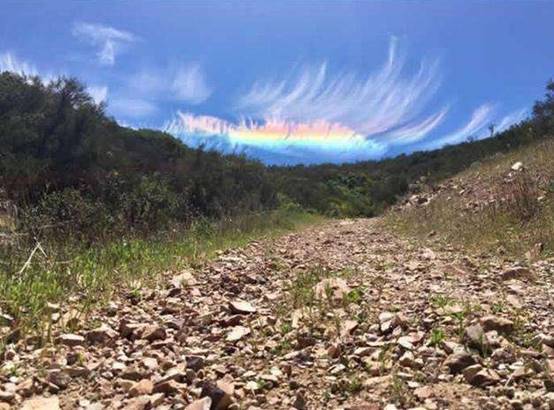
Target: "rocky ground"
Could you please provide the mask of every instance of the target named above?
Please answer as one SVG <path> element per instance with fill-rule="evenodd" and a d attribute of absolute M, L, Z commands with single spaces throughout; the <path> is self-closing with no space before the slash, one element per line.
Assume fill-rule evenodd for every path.
<path fill-rule="evenodd" d="M 245 248 L 227 251 L 198 269 L 168 274 L 156 289 L 139 287 L 123 292 L 104 309 L 79 322 L 57 306 L 51 306 L 53 318 L 69 325 L 51 335 L 56 345 L 38 348 L 30 338 L 7 347 L 0 368 L 0 408 L 51 409 L 263 409 L 496 409 L 554 409 L 554 259 L 525 264 L 463 254 L 438 243 L 431 250 L 392 236 L 379 219 L 367 220 L 333 221 L 270 241 L 252 243 Z"/>

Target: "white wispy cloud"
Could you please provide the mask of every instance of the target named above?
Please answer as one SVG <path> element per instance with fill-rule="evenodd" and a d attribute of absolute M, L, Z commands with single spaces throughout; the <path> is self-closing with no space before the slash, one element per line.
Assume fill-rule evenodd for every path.
<path fill-rule="evenodd" d="M 147 70 L 142 70 L 130 76 L 128 82 L 128 87 L 135 93 L 150 95 L 155 94 L 164 93 L 168 91 L 168 78 L 167 73 L 163 71 Z"/>
<path fill-rule="evenodd" d="M 146 100 L 135 98 L 115 98 L 110 100 L 109 108 L 112 113 L 128 118 L 140 118 L 150 116 L 156 113 L 158 109 L 154 104 Z"/>
<path fill-rule="evenodd" d="M 489 103 L 485 103 L 474 110 L 470 119 L 465 125 L 446 135 L 436 139 L 430 140 L 421 147 L 427 149 L 439 148 L 448 144 L 455 144 L 464 141 L 471 137 L 474 138 L 478 138 L 482 136 L 481 134 L 493 121 L 494 106 Z"/>
<path fill-rule="evenodd" d="M 60 76 L 60 74 L 54 74 L 50 72 L 39 71 L 35 65 L 27 61 L 25 61 L 19 58 L 12 52 L 7 51 L 0 54 L 0 72 L 6 71 L 18 74 L 24 76 L 37 76 L 43 84 L 48 84 L 56 78 Z"/>
<path fill-rule="evenodd" d="M 99 63 L 105 65 L 114 65 L 116 56 L 122 49 L 125 45 L 136 41 L 137 37 L 132 33 L 100 24 L 80 22 L 74 24 L 72 32 L 74 36 L 83 40 L 94 46 L 98 47 L 97 55 Z"/>
<path fill-rule="evenodd" d="M 6 71 L 15 73 L 21 75 L 29 75 L 33 76 L 38 75 L 38 70 L 34 66 L 27 62 L 21 60 L 16 57 L 13 53 L 9 52 L 5 52 L 0 55 L 0 72 Z"/>
<path fill-rule="evenodd" d="M 184 102 L 194 106 L 203 103 L 212 95 L 213 89 L 208 83 L 206 75 L 201 65 L 196 62 L 191 62 L 173 67 L 169 67 L 164 69 L 143 69 L 129 78 L 129 88 L 134 92 L 150 98 L 165 99 L 170 99 Z"/>
<path fill-rule="evenodd" d="M 435 113 L 422 119 L 420 117 L 430 99 L 436 92 L 441 82 L 437 61 L 422 61 L 416 73 L 406 74 L 404 58 L 398 54 L 396 41 L 393 37 L 390 42 L 387 62 L 378 70 L 363 76 L 350 72 L 331 74 L 326 64 L 303 68 L 297 75 L 287 79 L 255 82 L 248 92 L 240 98 L 237 107 L 249 115 L 265 118 L 276 118 L 290 121 L 301 122 L 323 120 L 344 124 L 367 136 L 386 138 L 387 133 L 397 130 L 400 134 L 411 129 L 420 132 L 429 132 L 437 126 L 444 117 L 445 108 L 440 109 Z"/>
<path fill-rule="evenodd" d="M 86 88 L 88 93 L 91 96 L 96 104 L 99 104 L 106 101 L 108 96 L 108 87 L 106 86 L 90 86 Z"/>
<path fill-rule="evenodd" d="M 496 132 L 501 132 L 507 129 L 511 126 L 520 122 L 528 116 L 529 112 L 527 109 L 521 109 L 513 112 L 501 118 L 499 122 L 495 124 L 495 128 Z"/>
<path fill-rule="evenodd" d="M 179 68 L 176 73 L 171 86 L 175 96 L 179 99 L 192 104 L 199 104 L 207 100 L 210 96 L 212 92 L 211 88 L 207 84 L 205 75 L 200 65 L 195 63 Z"/>
<path fill-rule="evenodd" d="M 430 116 L 418 123 L 397 129 L 387 134 L 387 142 L 391 145 L 405 145 L 417 142 L 424 138 L 443 121 L 448 111 L 448 107 L 444 107 L 441 111 Z"/>

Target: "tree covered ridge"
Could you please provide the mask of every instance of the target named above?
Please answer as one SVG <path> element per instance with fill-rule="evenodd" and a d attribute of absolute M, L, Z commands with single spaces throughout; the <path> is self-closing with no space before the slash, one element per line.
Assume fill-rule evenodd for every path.
<path fill-rule="evenodd" d="M 106 115 L 104 106 L 94 102 L 81 83 L 73 78 L 61 78 L 46 84 L 35 78 L 5 72 L 0 74 L 0 193 L 19 207 L 19 229 L 30 230 L 45 226 L 93 239 L 130 231 L 155 231 L 177 224 L 187 225 L 200 218 L 218 218 L 284 206 L 294 206 L 334 216 L 371 216 L 380 212 L 408 190 L 410 185 L 424 177 L 432 181 L 453 175 L 477 161 L 499 152 L 504 152 L 546 137 L 554 131 L 554 83 L 548 83 L 546 98 L 535 103 L 532 117 L 491 138 L 464 143 L 429 152 L 419 152 L 379 161 L 369 161 L 343 165 L 325 164 L 314 166 L 269 167 L 240 155 L 223 155 L 216 152 L 189 148 L 173 137 L 160 131 L 122 127 Z"/>
<path fill-rule="evenodd" d="M 15 202 L 19 208 L 19 223 L 25 228 L 57 224 L 63 229 L 81 233 L 87 236 L 96 236 L 120 231 L 162 229 L 173 223 L 189 224 L 193 219 L 201 216 L 215 218 L 230 214 L 267 209 L 277 206 L 276 193 L 268 175 L 268 170 L 261 164 L 242 157 L 190 149 L 168 134 L 152 130 L 136 130 L 120 126 L 106 115 L 102 104 L 95 104 L 78 80 L 62 78 L 46 85 L 37 78 L 23 77 L 5 72 L 0 75 L 0 187 L 7 198 Z"/>
<path fill-rule="evenodd" d="M 314 166 L 272 167 L 272 172 L 277 175 L 278 189 L 291 199 L 304 207 L 334 215 L 356 216 L 360 215 L 371 216 L 380 213 L 383 209 L 396 202 L 398 196 L 406 193 L 410 185 L 423 179 L 432 183 L 449 177 L 461 171 L 476 162 L 499 153 L 507 152 L 545 138 L 550 138 L 554 132 L 554 80 L 547 83 L 545 98 L 535 102 L 531 117 L 489 138 L 481 140 L 471 140 L 432 151 L 418 152 L 377 161 L 368 161 L 344 165 L 325 164 Z"/>

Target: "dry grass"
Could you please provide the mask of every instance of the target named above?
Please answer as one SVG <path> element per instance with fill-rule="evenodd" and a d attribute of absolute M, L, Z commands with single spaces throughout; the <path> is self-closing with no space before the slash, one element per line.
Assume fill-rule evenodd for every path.
<path fill-rule="evenodd" d="M 12 318 L 11 329 L 6 328 L 4 321 L 0 315 L 0 351 L 6 331 L 31 334 L 47 338 L 51 325 L 48 303 L 64 304 L 71 301 L 75 309 L 84 315 L 90 309 L 109 300 L 113 294 L 124 289 L 136 289 L 138 284 L 146 285 L 153 284 L 167 271 L 174 271 L 195 265 L 211 257 L 219 250 L 241 246 L 252 240 L 275 235 L 322 221 L 321 217 L 297 211 L 278 210 L 259 214 L 253 214 L 214 222 L 200 221 L 185 231 L 176 231 L 154 238 L 126 238 L 90 247 L 82 243 L 42 242 L 40 250 L 30 258 L 32 247 L 21 247 L 17 244 L 0 245 L 0 313 Z"/>
<path fill-rule="evenodd" d="M 547 140 L 539 144 L 529 146 L 501 156 L 497 155 L 485 162 L 477 164 L 446 183 L 439 193 L 425 206 L 406 208 L 389 212 L 386 216 L 387 223 L 397 232 L 421 239 L 431 237 L 450 244 L 474 251 L 492 252 L 518 257 L 537 257 L 540 249 L 544 255 L 554 254 L 554 160 L 554 141 Z M 521 171 L 512 171 L 511 166 L 517 162 L 522 162 L 525 168 Z"/>

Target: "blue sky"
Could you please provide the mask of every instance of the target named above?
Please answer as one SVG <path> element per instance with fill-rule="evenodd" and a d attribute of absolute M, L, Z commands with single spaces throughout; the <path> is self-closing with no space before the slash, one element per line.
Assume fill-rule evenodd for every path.
<path fill-rule="evenodd" d="M 3 1 L 0 19 L 0 70 L 37 73 L 47 80 L 59 74 L 76 76 L 85 82 L 96 99 L 106 101 L 108 113 L 123 125 L 165 129 L 192 145 L 204 145 L 225 151 L 241 151 L 270 163 L 307 163 L 352 161 L 377 158 L 487 136 L 489 123 L 500 130 L 525 117 L 534 101 L 542 96 L 546 81 L 554 75 L 554 1 L 414 1 L 406 2 L 334 1 L 191 1 L 185 2 L 113 1 Z"/>

